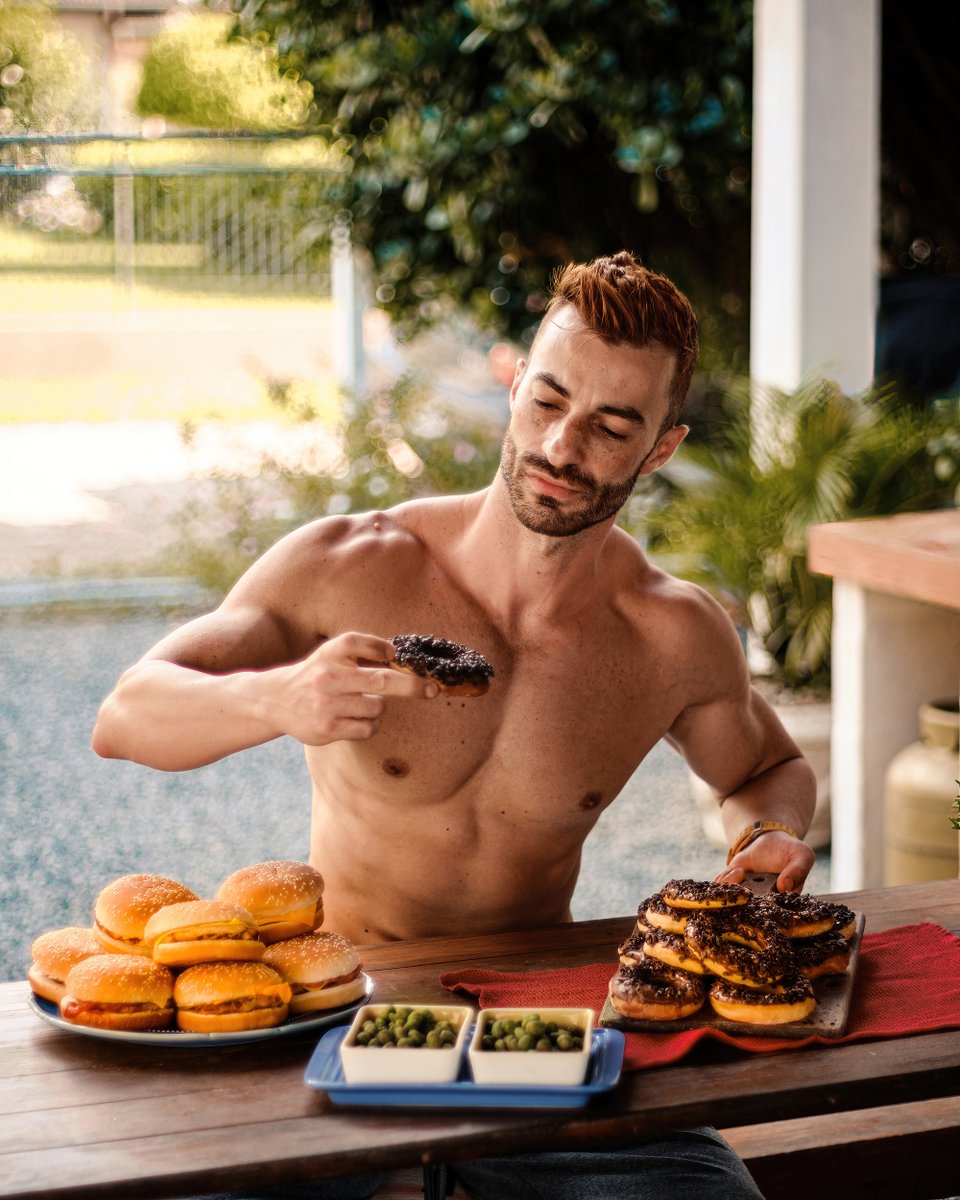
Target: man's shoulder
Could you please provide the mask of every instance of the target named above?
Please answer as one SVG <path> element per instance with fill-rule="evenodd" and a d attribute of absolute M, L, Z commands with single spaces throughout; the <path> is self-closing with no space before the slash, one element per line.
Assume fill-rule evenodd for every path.
<path fill-rule="evenodd" d="M 278 544 L 278 552 L 315 566 L 327 564 L 348 568 L 352 563 L 364 564 L 373 559 L 415 559 L 431 553 L 431 547 L 443 538 L 452 523 L 456 497 L 408 501 L 393 508 L 319 518 L 295 530 Z"/>
<path fill-rule="evenodd" d="M 732 622 L 719 601 L 700 585 L 673 575 L 661 565 L 650 560 L 630 538 L 632 545 L 624 548 L 623 568 L 619 573 L 621 584 L 621 601 L 628 615 L 647 628 L 653 619 L 664 633 L 673 633 L 685 642 L 701 637 L 711 639 L 721 631 L 725 634 L 733 632 Z"/>

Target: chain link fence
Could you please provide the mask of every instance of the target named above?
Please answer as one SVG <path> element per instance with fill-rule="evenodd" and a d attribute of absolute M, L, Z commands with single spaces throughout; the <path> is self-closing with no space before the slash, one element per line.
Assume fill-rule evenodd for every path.
<path fill-rule="evenodd" d="M 333 222 L 317 214 L 331 213 L 330 190 L 337 180 L 324 145 L 316 138 L 275 135 L 174 135 L 159 137 L 79 134 L 0 136 L 0 271 L 69 271 L 112 275 L 120 287 L 129 288 L 138 281 L 171 281 L 186 288 L 313 295 L 330 293 Z"/>

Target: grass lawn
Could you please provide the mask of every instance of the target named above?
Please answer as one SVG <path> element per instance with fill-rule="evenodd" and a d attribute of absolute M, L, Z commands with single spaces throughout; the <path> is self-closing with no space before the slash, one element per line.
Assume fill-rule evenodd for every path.
<path fill-rule="evenodd" d="M 0 423 L 92 422 L 166 419 L 181 422 L 217 419 L 233 422 L 277 419 L 263 382 L 239 352 L 235 367 L 211 369 L 200 357 L 188 362 L 178 357 L 178 312 L 184 314 L 182 328 L 195 333 L 212 314 L 226 314 L 223 324 L 252 329 L 269 343 L 271 329 L 283 330 L 288 316 L 294 329 L 326 328 L 332 324 L 330 298 L 250 292 L 251 282 L 216 280 L 216 287 L 189 286 L 158 278 L 137 281 L 129 290 L 119 287 L 110 274 L 44 270 L 37 272 L 4 272 L 0 296 Z M 153 315 L 170 351 L 159 364 L 144 363 L 144 370 L 100 368 L 91 349 L 114 337 L 122 340 L 129 322 Z M 3 354 L 4 336 L 15 339 L 42 334 L 49 320 L 50 359 L 42 373 L 10 368 L 11 353 Z M 303 398 L 329 418 L 339 410 L 339 389 L 332 374 L 319 378 L 300 383 Z"/>

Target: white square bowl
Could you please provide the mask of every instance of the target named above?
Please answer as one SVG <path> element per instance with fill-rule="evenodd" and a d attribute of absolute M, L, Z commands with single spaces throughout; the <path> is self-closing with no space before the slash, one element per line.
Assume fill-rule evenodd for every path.
<path fill-rule="evenodd" d="M 543 1086 L 578 1086 L 584 1083 L 589 1065 L 596 1014 L 594 1010 L 582 1008 L 493 1008 L 480 1011 L 469 1049 L 469 1059 L 474 1080 L 479 1085 L 538 1087 Z M 521 1019 L 535 1015 L 546 1023 L 553 1022 L 562 1027 L 568 1026 L 583 1030 L 583 1049 L 567 1051 L 507 1050 L 483 1049 L 482 1038 L 498 1019 Z"/>
<path fill-rule="evenodd" d="M 470 1006 L 450 1006 L 399 1002 L 392 1004 L 369 1004 L 359 1009 L 339 1049 L 344 1077 L 348 1083 L 414 1085 L 453 1083 L 459 1073 L 474 1012 Z M 357 1036 L 367 1021 L 386 1015 L 390 1009 L 429 1009 L 438 1020 L 449 1020 L 457 1032 L 456 1042 L 449 1046 L 434 1049 L 426 1046 L 408 1047 L 373 1047 L 356 1042 Z"/>

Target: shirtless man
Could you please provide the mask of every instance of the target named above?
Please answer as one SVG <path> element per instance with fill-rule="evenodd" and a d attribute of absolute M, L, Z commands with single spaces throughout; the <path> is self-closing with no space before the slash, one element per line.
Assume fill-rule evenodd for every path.
<path fill-rule="evenodd" d="M 769 707 L 752 688 L 737 634 L 721 607 L 701 590 L 658 570 L 614 520 L 638 478 L 665 464 L 688 432 L 679 422 L 697 351 L 695 317 L 681 292 L 625 254 L 565 268 L 527 360 L 516 363 L 500 472 L 478 494 L 413 501 L 384 512 L 321 519 L 284 538 L 244 575 L 219 608 L 166 637 L 123 675 L 101 710 L 92 742 L 97 753 L 169 770 L 191 769 L 286 734 L 303 743 L 312 781 L 312 863 L 325 875 L 325 925 L 361 943 L 452 932 L 479 933 L 568 921 L 585 837 L 652 747 L 666 737 L 715 789 L 731 844 L 756 820 L 788 826 L 756 837 L 718 877 L 738 881 L 746 870 L 777 872 L 780 890 L 800 889 L 814 861 L 802 840 L 815 807 L 813 774 Z M 434 634 L 479 650 L 495 668 L 490 690 L 481 698 L 447 698 L 421 678 L 387 669 L 396 633 Z"/>

